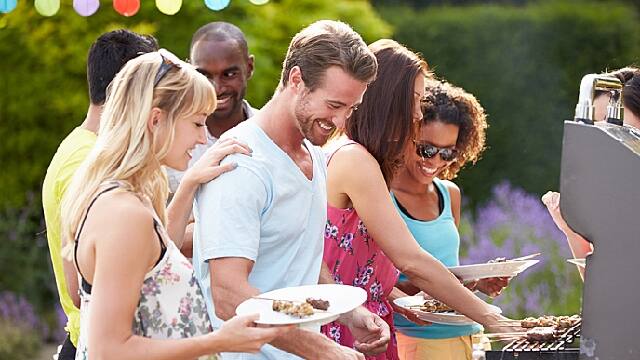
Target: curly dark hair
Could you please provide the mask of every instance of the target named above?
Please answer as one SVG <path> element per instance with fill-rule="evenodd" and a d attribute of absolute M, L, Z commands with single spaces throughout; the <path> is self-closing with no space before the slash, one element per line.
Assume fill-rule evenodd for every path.
<path fill-rule="evenodd" d="M 476 164 L 485 148 L 486 130 L 488 126 L 484 109 L 473 95 L 460 88 L 443 81 L 433 80 L 427 80 L 425 84 L 425 98 L 422 104 L 422 110 L 423 114 L 422 125 L 437 121 L 458 126 L 459 130 L 456 146 L 458 157 L 446 167 L 439 177 L 449 180 L 454 179 L 462 167 L 469 162 Z"/>

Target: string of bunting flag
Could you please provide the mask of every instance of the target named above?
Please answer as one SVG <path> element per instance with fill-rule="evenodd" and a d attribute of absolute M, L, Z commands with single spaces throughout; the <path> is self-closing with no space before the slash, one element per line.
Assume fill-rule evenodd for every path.
<path fill-rule="evenodd" d="M 140 0 L 112 0 L 114 10 L 121 15 L 128 17 L 135 15 L 140 9 Z M 79 16 L 87 17 L 96 13 L 100 7 L 100 0 L 73 0 L 73 8 Z M 37 12 L 45 17 L 53 16 L 60 10 L 60 0 L 34 0 L 34 6 Z M 180 11 L 183 0 L 154 0 L 156 6 L 161 13 L 168 15 L 173 15 Z M 204 0 L 206 7 L 214 11 L 219 11 L 224 9 L 229 6 L 231 0 Z M 0 13 L 8 13 L 12 11 L 17 7 L 18 1 L 28 1 L 26 0 L 0 0 Z M 261 5 L 265 4 L 270 0 L 241 0 L 248 1 L 256 5 Z M 108 2 L 104 0 L 101 2 L 105 3 Z"/>

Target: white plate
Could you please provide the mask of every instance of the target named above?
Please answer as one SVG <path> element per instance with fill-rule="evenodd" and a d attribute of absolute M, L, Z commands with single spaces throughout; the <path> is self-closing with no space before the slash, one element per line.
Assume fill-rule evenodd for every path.
<path fill-rule="evenodd" d="M 279 289 L 264 293 L 258 296 L 261 298 L 304 302 L 308 298 L 312 298 L 321 299 L 329 301 L 329 307 L 327 311 L 319 311 L 310 316 L 301 318 L 274 311 L 272 309 L 272 301 L 268 300 L 252 298 L 246 300 L 239 305 L 236 309 L 236 314 L 241 315 L 246 314 L 259 313 L 261 318 L 255 323 L 271 325 L 303 324 L 307 327 L 320 326 L 335 320 L 342 314 L 351 311 L 365 302 L 367 298 L 366 291 L 361 288 L 343 285 L 333 284 L 320 284 Z"/>
<path fill-rule="evenodd" d="M 407 308 L 416 314 L 420 319 L 431 322 L 436 323 L 450 325 L 457 325 L 459 326 L 476 324 L 477 323 L 464 315 L 452 312 L 448 313 L 434 313 L 422 311 L 411 307 L 415 306 L 419 306 L 423 304 L 425 300 L 422 296 L 409 296 L 396 299 L 394 303 L 399 306 Z M 488 304 L 488 305 L 493 312 L 500 314 L 502 311 L 499 307 Z"/>
<path fill-rule="evenodd" d="M 448 268 L 451 272 L 463 281 L 473 280 L 496 277 L 512 277 L 517 275 L 531 266 L 539 262 L 539 260 L 510 260 L 503 262 L 489 263 L 485 263 L 452 267 Z"/>
<path fill-rule="evenodd" d="M 587 267 L 586 266 L 586 259 L 582 258 L 577 258 L 575 259 L 567 259 L 568 262 L 579 266 L 583 268 Z"/>

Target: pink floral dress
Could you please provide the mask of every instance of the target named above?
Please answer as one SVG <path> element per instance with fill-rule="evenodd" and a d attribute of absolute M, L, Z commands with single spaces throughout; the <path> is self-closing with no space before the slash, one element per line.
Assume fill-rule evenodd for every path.
<path fill-rule="evenodd" d="M 390 327 L 392 337 L 386 352 L 377 356 L 371 356 L 366 359 L 393 360 L 398 359 L 397 349 L 393 325 L 393 311 L 390 303 L 387 298 L 398 279 L 399 273 L 391 261 L 383 252 L 368 233 L 366 227 L 354 208 L 340 209 L 328 205 L 328 217 L 324 237 L 324 254 L 323 259 L 331 272 L 336 283 L 354 286 L 362 288 L 367 292 L 367 301 L 363 304 L 368 310 L 380 316 Z M 322 327 L 322 332 L 335 341 L 347 347 L 353 347 L 354 339 L 348 328 L 336 322 L 332 322 Z M 340 146 L 356 143 L 349 141 Z"/>

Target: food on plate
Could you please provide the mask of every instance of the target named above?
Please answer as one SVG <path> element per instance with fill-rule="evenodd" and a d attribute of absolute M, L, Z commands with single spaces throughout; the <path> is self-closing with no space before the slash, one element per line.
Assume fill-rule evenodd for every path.
<path fill-rule="evenodd" d="M 313 315 L 314 311 L 313 307 L 308 302 L 300 303 L 295 303 L 291 301 L 279 300 L 274 300 L 272 306 L 273 311 L 284 313 L 289 315 L 294 316 L 301 318 Z"/>
<path fill-rule="evenodd" d="M 307 298 L 305 302 L 298 302 L 283 300 L 273 300 L 272 306 L 272 310 L 301 318 L 309 316 L 313 314 L 315 309 L 326 311 L 330 305 L 329 301 L 320 299 Z"/>
<path fill-rule="evenodd" d="M 321 299 L 307 298 L 305 302 L 309 304 L 315 309 L 327 311 L 330 305 L 329 301 Z"/>
<path fill-rule="evenodd" d="M 413 307 L 420 311 L 436 313 L 449 312 L 455 311 L 447 305 L 435 299 L 426 299 L 423 304 Z"/>

